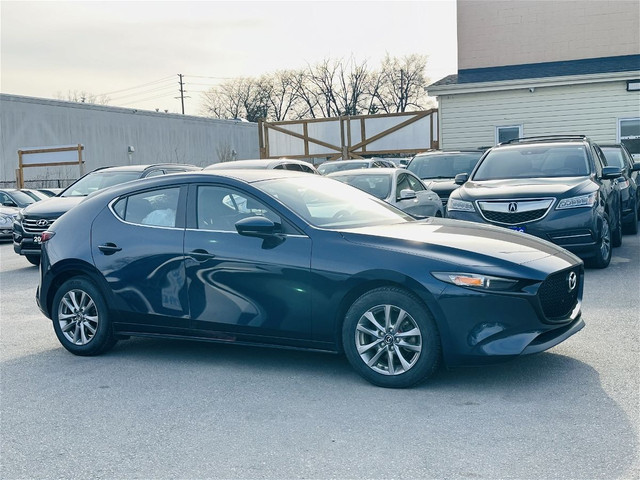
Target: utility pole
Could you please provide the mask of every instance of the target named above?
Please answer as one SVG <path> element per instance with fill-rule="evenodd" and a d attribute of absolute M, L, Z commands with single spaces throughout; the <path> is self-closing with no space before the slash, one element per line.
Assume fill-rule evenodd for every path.
<path fill-rule="evenodd" d="M 180 92 L 180 97 L 174 97 L 177 98 L 181 98 L 182 112 L 183 116 L 185 114 L 184 105 L 184 101 L 185 95 L 184 97 L 185 90 L 184 92 L 183 74 L 178 74 L 179 78 Z M 185 97 L 188 98 L 190 97 Z"/>

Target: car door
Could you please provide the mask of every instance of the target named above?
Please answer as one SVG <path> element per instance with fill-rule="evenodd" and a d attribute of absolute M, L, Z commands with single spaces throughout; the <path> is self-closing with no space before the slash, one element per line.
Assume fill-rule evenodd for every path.
<path fill-rule="evenodd" d="M 244 190 L 220 184 L 192 185 L 189 195 L 188 223 L 185 235 L 186 270 L 192 327 L 202 331 L 230 333 L 236 335 L 270 337 L 308 339 L 311 335 L 311 277 L 310 270 L 311 240 L 286 221 L 272 208 Z M 263 238 L 244 236 L 237 232 L 235 223 L 242 219 L 257 216 L 266 218 L 280 226 L 281 234 Z"/>
<path fill-rule="evenodd" d="M 189 317 L 185 266 L 183 250 L 184 226 L 184 204 L 186 200 L 186 186 L 175 185 L 136 192 L 116 199 L 96 217 L 92 225 L 91 247 L 95 266 L 103 275 L 114 295 L 115 303 L 112 307 L 119 312 L 114 321 L 134 325 L 139 324 L 154 325 L 161 332 L 168 328 L 189 328 Z"/>

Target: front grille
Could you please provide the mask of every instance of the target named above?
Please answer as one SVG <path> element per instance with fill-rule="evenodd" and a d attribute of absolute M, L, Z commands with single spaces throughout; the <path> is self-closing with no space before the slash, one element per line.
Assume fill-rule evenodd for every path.
<path fill-rule="evenodd" d="M 570 314 L 577 304 L 578 298 L 578 294 L 581 284 L 581 274 L 578 268 L 572 269 L 552 274 L 543 282 L 538 291 L 538 296 L 544 313 L 547 318 L 551 320 L 563 318 Z M 572 273 L 576 275 L 576 283 L 574 288 L 570 291 L 570 277 Z"/>
<path fill-rule="evenodd" d="M 535 221 L 543 217 L 547 211 L 546 207 L 545 209 L 541 209 L 524 212 L 515 212 L 515 213 L 491 211 L 487 210 L 482 210 L 483 215 L 487 220 L 499 223 L 508 224 L 512 225 L 517 224 Z"/>
<path fill-rule="evenodd" d="M 26 233 L 36 234 L 40 234 L 47 230 L 50 225 L 56 220 L 54 219 L 32 219 L 24 218 L 22 224 L 23 228 Z"/>

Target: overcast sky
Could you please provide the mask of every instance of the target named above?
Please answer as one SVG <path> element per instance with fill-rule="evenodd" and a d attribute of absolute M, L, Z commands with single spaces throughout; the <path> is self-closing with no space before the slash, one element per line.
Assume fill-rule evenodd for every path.
<path fill-rule="evenodd" d="M 397 57 L 415 53 L 428 55 L 427 75 L 433 82 L 457 70 L 456 13 L 455 0 L 429 0 L 418 2 L 381 1 L 341 2 L 315 1 L 273 2 L 269 1 L 201 2 L 114 1 L 102 2 L 38 2 L 1 0 L 0 5 L 0 92 L 5 93 L 50 98 L 76 90 L 98 95 L 109 93 L 110 105 L 180 112 L 177 73 L 184 73 L 188 98 L 185 103 L 186 114 L 199 114 L 199 92 L 229 77 L 258 76 L 281 69 L 300 68 L 327 58 L 335 59 L 353 57 L 359 61 L 366 60 L 371 68 L 377 68 L 386 52 Z"/>

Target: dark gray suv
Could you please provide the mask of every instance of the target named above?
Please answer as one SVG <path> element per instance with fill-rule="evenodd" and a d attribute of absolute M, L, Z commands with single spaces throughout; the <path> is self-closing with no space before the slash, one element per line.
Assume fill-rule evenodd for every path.
<path fill-rule="evenodd" d="M 463 185 L 451 194 L 448 203 L 448 217 L 453 218 L 494 224 L 543 238 L 569 250 L 586 260 L 594 267 L 601 268 L 608 266 L 611 258 L 611 248 L 622 244 L 622 232 L 620 192 L 616 180 L 621 176 L 621 168 L 607 166 L 601 148 L 585 136 L 552 136 L 517 139 L 497 145 L 486 152 L 470 175 L 464 174 L 456 176 L 456 183 Z"/>
<path fill-rule="evenodd" d="M 154 164 L 152 165 L 136 165 L 116 167 L 103 167 L 95 170 L 85 175 L 69 186 L 58 195 L 32 204 L 21 210 L 13 224 L 13 242 L 14 250 L 17 254 L 24 255 L 30 263 L 36 265 L 40 264 L 41 244 L 41 234 L 58 218 L 83 200 L 87 195 L 107 187 L 138 179 L 171 173 L 175 173 L 200 170 L 202 168 L 191 165 L 173 164 Z"/>

